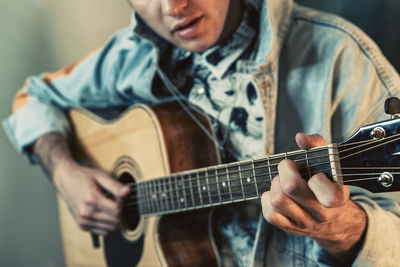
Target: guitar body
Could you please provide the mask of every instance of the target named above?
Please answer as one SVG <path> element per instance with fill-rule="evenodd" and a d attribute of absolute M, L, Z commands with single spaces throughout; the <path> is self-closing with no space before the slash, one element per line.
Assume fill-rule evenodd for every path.
<path fill-rule="evenodd" d="M 82 164 L 100 168 L 122 182 L 127 183 L 134 183 L 177 172 L 218 164 L 219 160 L 217 149 L 188 115 L 175 104 L 160 105 L 152 109 L 143 105 L 134 106 L 115 119 L 106 121 L 85 111 L 71 111 L 70 117 L 74 132 L 73 149 L 75 158 Z M 137 266 L 219 266 L 219 256 L 210 233 L 210 208 L 162 216 L 140 217 L 137 212 L 124 212 L 120 229 L 103 238 L 100 238 L 100 248 L 95 248 L 90 234 L 81 230 L 73 218 L 63 200 L 59 198 L 60 221 L 66 265 L 87 267 L 108 266 L 112 267 Z M 203 124 L 209 125 L 206 118 L 198 115 Z"/>
<path fill-rule="evenodd" d="M 278 163 L 285 158 L 297 162 L 301 176 L 306 180 L 322 171 L 333 183 L 358 186 L 373 192 L 391 192 L 400 190 L 400 117 L 364 126 L 348 140 L 343 143 L 267 156 L 261 158 L 220 165 L 219 153 L 214 144 L 187 113 L 175 104 L 166 104 L 152 108 L 142 105 L 134 106 L 115 119 L 106 121 L 87 112 L 71 111 L 70 117 L 74 132 L 71 144 L 74 157 L 82 164 L 101 169 L 132 188 L 130 196 L 124 201 L 120 229 L 99 240 L 99 248 L 95 248 L 91 235 L 80 230 L 61 198 L 59 204 L 61 229 L 67 266 L 97 267 L 102 266 L 116 267 L 135 266 L 217 266 L 226 259 L 220 257 L 218 251 L 226 251 L 215 228 L 215 241 L 212 236 L 212 207 L 257 199 L 270 188 L 273 178 L 278 172 Z M 197 120 L 212 133 L 209 121 L 201 114 L 196 114 Z"/>

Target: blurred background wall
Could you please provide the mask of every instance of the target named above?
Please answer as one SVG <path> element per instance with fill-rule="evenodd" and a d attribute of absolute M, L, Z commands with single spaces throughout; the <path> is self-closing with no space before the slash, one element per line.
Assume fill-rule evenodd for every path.
<path fill-rule="evenodd" d="M 4 119 L 10 111 L 11 103 L 15 91 L 22 86 L 26 77 L 31 74 L 36 74 L 46 71 L 53 71 L 76 61 L 93 49 L 101 46 L 114 31 L 129 24 L 131 11 L 129 6 L 125 0 L 18 0 L 6 1 L 2 0 L 0 4 L 0 77 L 1 84 L 0 95 L 0 118 Z M 2 128 L 0 135 L 0 266 L 9 267 L 21 267 L 25 266 L 40 267 L 64 266 L 58 226 L 55 194 L 51 184 L 38 167 L 29 166 L 24 158 L 18 155 L 9 143 Z"/>
<path fill-rule="evenodd" d="M 125 0 L 70 0 L 66 1 L 52 0 L 15 0 L 11 1 L 0 1 L 0 119 L 5 118 L 10 111 L 13 95 L 22 85 L 27 76 L 45 71 L 53 71 L 78 60 L 82 56 L 100 45 L 116 30 L 129 24 L 131 11 Z M 0 266 L 14 267 L 31 266 L 49 267 L 64 266 L 61 243 L 58 226 L 55 194 L 52 187 L 39 168 L 28 165 L 26 161 L 14 151 L 2 130 L 0 132 Z M 386 55 L 399 70 L 400 66 L 400 32 L 397 27 L 400 23 L 400 1 L 396 0 L 298 0 L 297 2 L 340 14 L 359 25 L 376 40 Z M 399 199 L 398 195 L 391 195 Z"/>

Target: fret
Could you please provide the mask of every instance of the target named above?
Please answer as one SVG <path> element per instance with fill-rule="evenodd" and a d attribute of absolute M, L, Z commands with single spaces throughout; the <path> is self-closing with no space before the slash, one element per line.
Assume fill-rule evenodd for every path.
<path fill-rule="evenodd" d="M 140 191 L 141 195 L 140 196 L 141 202 L 140 200 L 141 204 L 143 213 L 149 213 L 149 212 L 146 199 L 147 195 L 145 191 L 145 183 L 143 182 L 140 183 L 140 189 L 141 187 Z"/>
<path fill-rule="evenodd" d="M 186 174 L 182 176 L 183 181 L 182 182 L 185 193 L 185 197 L 186 205 L 187 208 L 194 207 L 194 200 L 192 186 L 191 188 L 190 174 Z"/>
<path fill-rule="evenodd" d="M 311 176 L 315 175 L 317 173 L 322 172 L 326 174 L 327 176 L 331 178 L 332 176 L 330 160 L 329 153 L 328 149 L 324 149 L 318 148 L 313 150 L 309 150 L 309 155 L 308 153 L 310 165 L 309 163 L 309 165 Z"/>
<path fill-rule="evenodd" d="M 187 178 L 189 179 L 186 181 L 189 185 L 190 192 L 192 204 L 191 206 L 194 207 L 196 206 L 194 195 L 193 191 L 192 180 L 191 174 L 188 174 Z"/>
<path fill-rule="evenodd" d="M 238 169 L 239 177 L 242 189 L 243 199 L 246 200 L 245 189 L 244 191 L 245 186 L 244 188 L 243 178 L 241 172 L 241 167 L 239 162 L 238 164 Z"/>
<path fill-rule="evenodd" d="M 155 182 L 157 181 L 153 180 L 149 182 L 152 184 L 151 185 L 152 195 L 152 201 L 154 201 L 155 209 L 156 207 L 156 212 L 159 212 L 160 210 L 160 205 L 158 201 L 158 196 L 156 187 Z"/>
<path fill-rule="evenodd" d="M 168 188 L 167 192 L 169 191 L 170 194 L 171 206 L 174 211 L 176 209 L 174 201 L 174 196 L 173 191 L 174 193 L 174 188 L 172 184 L 172 177 L 170 176 L 169 175 L 168 180 L 169 190 Z"/>
<path fill-rule="evenodd" d="M 256 188 L 255 186 L 253 174 L 253 169 L 251 161 L 247 161 L 242 163 L 239 165 L 239 170 L 243 184 L 245 199 L 254 198 L 258 197 L 257 196 Z"/>
<path fill-rule="evenodd" d="M 232 201 L 241 200 L 245 199 L 243 187 L 242 180 L 240 176 L 239 167 L 238 163 L 234 162 L 235 163 L 231 163 L 227 164 L 227 169 L 229 180 L 230 188 L 230 192 L 232 200 Z"/>
<path fill-rule="evenodd" d="M 215 176 L 215 181 L 217 188 L 219 200 L 220 203 L 224 202 L 222 200 L 220 187 L 218 173 L 217 174 L 217 169 L 214 170 Z"/>
<path fill-rule="evenodd" d="M 156 190 L 158 193 L 157 193 L 159 205 L 159 211 L 163 211 L 165 210 L 164 207 L 163 199 L 162 194 L 162 190 L 160 189 L 161 179 L 157 179 L 159 180 L 155 180 L 155 184 Z"/>
<path fill-rule="evenodd" d="M 150 214 L 151 213 L 153 212 L 153 209 L 151 201 L 151 193 L 150 195 L 149 184 L 147 180 L 146 182 L 144 182 L 145 199 L 145 201 L 147 208 Z"/>
<path fill-rule="evenodd" d="M 195 172 L 190 174 L 189 177 L 191 185 L 191 192 L 192 196 L 193 206 L 196 207 L 202 206 L 201 194 L 200 194 L 198 180 L 197 171 Z"/>
<path fill-rule="evenodd" d="M 253 160 L 251 161 L 253 176 L 255 186 L 257 198 L 258 197 L 261 195 L 259 193 L 257 181 L 257 177 L 255 171 L 254 161 Z"/>
<path fill-rule="evenodd" d="M 171 209 L 169 204 L 168 201 L 168 193 L 167 193 L 168 191 L 166 186 L 167 180 L 167 178 L 164 178 L 160 180 L 161 184 L 161 196 L 164 201 L 165 211 L 167 211 Z"/>
<path fill-rule="evenodd" d="M 198 173 L 198 180 L 200 185 L 202 202 L 203 202 L 203 205 L 207 205 L 211 204 L 211 197 L 209 189 L 207 173 L 204 169 L 202 171 Z"/>
<path fill-rule="evenodd" d="M 272 173 L 271 164 L 269 156 L 267 156 L 268 169 L 268 173 L 270 178 L 271 183 L 272 183 L 273 177 Z"/>
<path fill-rule="evenodd" d="M 221 166 L 217 168 L 216 168 L 215 172 L 216 172 L 217 181 L 219 186 L 218 187 L 220 194 L 220 202 L 223 203 L 228 202 L 232 202 L 232 199 L 229 188 L 230 188 L 229 182 L 228 182 L 226 166 Z"/>
<path fill-rule="evenodd" d="M 219 191 L 218 184 L 216 176 L 216 170 L 213 168 L 208 168 L 206 171 L 209 189 L 210 195 L 211 196 L 210 201 L 211 204 L 218 203 L 222 202 L 221 201 L 220 193 Z"/>
<path fill-rule="evenodd" d="M 256 178 L 256 184 L 259 192 L 260 192 L 259 196 L 264 192 L 270 189 L 270 180 L 269 175 L 270 175 L 268 171 L 269 169 L 268 162 L 264 159 L 261 159 L 257 160 L 253 160 L 254 172 L 254 174 Z"/>
<path fill-rule="evenodd" d="M 146 191 L 146 182 L 142 182 L 141 184 L 140 182 L 141 188 L 141 205 L 142 203 L 143 212 L 148 213 L 152 212 L 151 211 L 148 203 L 148 195 Z"/>
<path fill-rule="evenodd" d="M 144 207 L 142 197 L 143 199 L 144 194 L 142 192 L 142 183 L 137 183 L 136 192 L 136 198 L 138 205 L 139 213 L 140 215 L 146 213 L 148 213 L 147 212 Z"/>
<path fill-rule="evenodd" d="M 179 208 L 183 210 L 185 210 L 187 207 L 187 203 L 186 194 L 183 181 L 183 178 L 181 174 L 177 174 L 176 177 L 177 184 L 176 182 L 178 197 Z"/>
<path fill-rule="evenodd" d="M 147 181 L 147 187 L 149 198 L 149 203 L 151 207 L 151 213 L 156 212 L 155 202 L 154 204 L 153 199 L 153 194 L 151 188 L 151 181 Z"/>
<path fill-rule="evenodd" d="M 309 151 L 305 150 L 305 158 L 307 167 L 308 177 L 309 177 L 313 176 L 311 175 L 311 171 L 309 165 L 310 165 L 309 162 L 308 152 Z"/>
<path fill-rule="evenodd" d="M 279 162 L 283 159 L 279 156 L 276 156 L 273 155 L 268 158 L 269 166 L 271 180 L 271 182 L 273 178 L 278 175 L 278 166 Z"/>
<path fill-rule="evenodd" d="M 229 191 L 230 199 L 233 203 L 232 189 L 231 186 L 230 175 L 228 167 L 228 165 L 225 165 L 225 169 L 227 177 Z"/>
<path fill-rule="evenodd" d="M 202 193 L 201 193 L 202 191 L 200 181 L 199 172 L 196 172 L 196 181 L 197 185 L 198 193 L 199 198 L 201 207 L 203 207 L 204 206 Z"/>
<path fill-rule="evenodd" d="M 178 179 L 177 175 L 174 175 L 175 185 L 176 199 L 178 206 L 178 210 L 182 209 L 181 208 L 181 204 L 182 204 L 180 196 L 179 191 L 180 190 L 178 184 L 178 180 L 176 179 Z"/>
<path fill-rule="evenodd" d="M 182 193 L 183 201 L 185 206 L 185 210 L 188 206 L 187 199 L 187 195 L 185 185 L 184 175 L 181 175 L 180 177 L 180 181 L 178 183 L 178 187 L 179 185 L 182 189 Z"/>

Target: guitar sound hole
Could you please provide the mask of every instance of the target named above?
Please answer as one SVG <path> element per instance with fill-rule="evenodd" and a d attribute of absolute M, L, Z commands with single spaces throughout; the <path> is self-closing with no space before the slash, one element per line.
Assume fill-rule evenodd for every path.
<path fill-rule="evenodd" d="M 136 193 L 136 184 L 135 180 L 130 173 L 126 172 L 122 173 L 118 180 L 123 183 L 130 186 L 131 188 L 131 192 L 129 196 L 125 199 L 123 205 L 121 222 L 125 229 L 132 231 L 136 229 L 139 224 L 140 220 L 138 209 Z"/>

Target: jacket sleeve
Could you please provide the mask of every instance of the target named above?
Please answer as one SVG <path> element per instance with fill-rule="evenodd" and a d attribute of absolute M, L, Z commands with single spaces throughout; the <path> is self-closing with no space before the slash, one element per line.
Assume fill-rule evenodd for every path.
<path fill-rule="evenodd" d="M 364 210 L 367 215 L 368 221 L 363 244 L 355 261 L 352 266 L 397 266 L 400 260 L 399 252 L 400 250 L 400 205 L 398 201 L 380 196 L 371 194 L 361 189 L 356 188 L 352 188 L 352 199 Z"/>
<path fill-rule="evenodd" d="M 152 55 L 151 54 L 152 48 L 150 44 L 140 40 L 133 32 L 131 28 L 127 28 L 118 32 L 101 48 L 94 51 L 77 63 L 53 73 L 44 73 L 37 76 L 32 76 L 27 79 L 23 88 L 18 91 L 14 100 L 12 114 L 2 122 L 8 136 L 17 151 L 26 155 L 33 164 L 37 161 L 29 148 L 39 137 L 47 133 L 56 132 L 60 133 L 68 138 L 70 131 L 68 120 L 65 113 L 66 109 L 81 107 L 91 109 L 97 109 L 120 106 L 126 106 L 139 101 L 144 102 L 146 98 L 151 98 L 149 90 L 143 90 L 137 88 L 150 88 L 151 78 Z"/>

